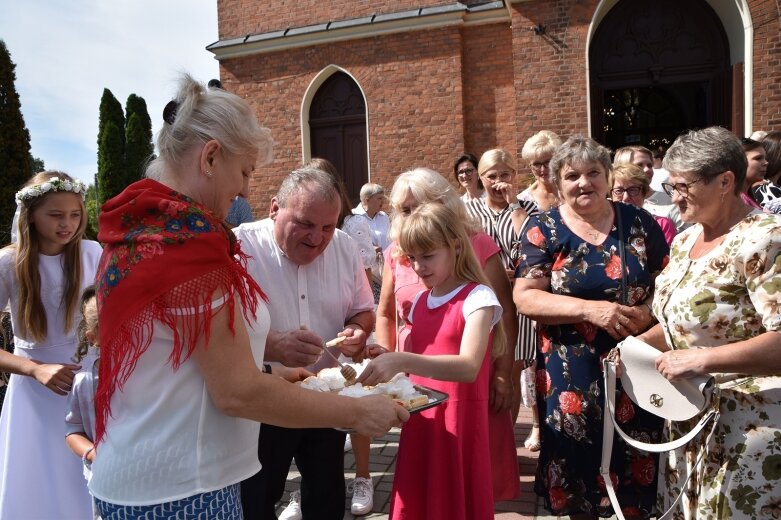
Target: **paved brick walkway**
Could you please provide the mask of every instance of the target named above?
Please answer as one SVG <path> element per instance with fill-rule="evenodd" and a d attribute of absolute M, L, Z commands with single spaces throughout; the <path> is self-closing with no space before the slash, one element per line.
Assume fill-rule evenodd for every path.
<path fill-rule="evenodd" d="M 531 421 L 531 412 L 523 407 L 515 427 L 515 433 L 518 461 L 520 470 L 521 494 L 516 500 L 497 503 L 495 509 L 495 518 L 506 520 L 536 519 L 541 520 L 552 520 L 554 516 L 547 516 L 542 508 L 538 506 L 532 488 L 537 455 L 523 448 L 523 443 L 529 432 Z M 348 495 L 345 506 L 345 520 L 360 518 L 375 520 L 388 520 L 389 500 L 393 477 L 400 430 L 394 429 L 382 438 L 373 440 L 371 446 L 370 470 L 375 488 L 373 512 L 362 517 L 355 517 L 350 512 L 350 499 Z M 294 464 L 291 469 L 286 487 L 286 493 L 277 510 L 279 514 L 287 504 L 289 492 L 299 488 L 300 476 Z M 345 455 L 345 475 L 349 484 L 354 476 L 355 467 L 353 453 L 348 451 Z M 542 516 L 535 516 L 538 509 Z"/>

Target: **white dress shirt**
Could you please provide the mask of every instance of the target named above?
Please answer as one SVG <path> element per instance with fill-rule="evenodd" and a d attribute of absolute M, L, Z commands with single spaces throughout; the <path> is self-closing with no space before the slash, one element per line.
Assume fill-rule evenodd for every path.
<path fill-rule="evenodd" d="M 273 231 L 274 223 L 270 218 L 259 221 L 242 224 L 234 230 L 244 252 L 250 256 L 248 271 L 258 283 L 268 298 L 272 330 L 283 332 L 299 329 L 302 325 L 319 335 L 326 341 L 335 338 L 348 320 L 360 312 L 373 311 L 374 301 L 360 256 L 354 241 L 344 232 L 337 229 L 330 243 L 320 256 L 307 265 L 297 265 L 287 257 L 275 241 Z M 316 373 L 320 369 L 337 365 L 329 356 L 323 355 L 318 362 L 305 368 Z M 340 352 L 336 349 L 331 349 L 336 355 Z"/>

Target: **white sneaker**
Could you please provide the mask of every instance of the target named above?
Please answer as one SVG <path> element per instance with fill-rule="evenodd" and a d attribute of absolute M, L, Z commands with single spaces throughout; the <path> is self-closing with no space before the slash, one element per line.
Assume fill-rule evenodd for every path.
<path fill-rule="evenodd" d="M 278 518 L 280 520 L 302 520 L 302 514 L 300 502 L 300 490 L 297 490 L 290 493 L 290 501 L 288 505 L 282 512 Z"/>
<path fill-rule="evenodd" d="M 356 477 L 353 482 L 353 493 L 351 507 L 352 514 L 357 515 L 364 515 L 372 511 L 373 505 L 373 483 L 371 478 L 364 478 Z"/>
<path fill-rule="evenodd" d="M 351 436 L 348 434 L 346 437 L 345 443 L 344 446 L 344 451 L 345 453 L 351 450 L 352 449 L 352 445 Z"/>

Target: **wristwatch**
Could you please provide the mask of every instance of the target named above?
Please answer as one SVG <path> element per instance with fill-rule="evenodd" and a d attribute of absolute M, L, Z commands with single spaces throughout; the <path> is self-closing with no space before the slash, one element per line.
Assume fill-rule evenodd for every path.
<path fill-rule="evenodd" d="M 509 207 L 512 212 L 522 209 L 522 207 L 519 202 L 514 202 L 509 205 Z"/>

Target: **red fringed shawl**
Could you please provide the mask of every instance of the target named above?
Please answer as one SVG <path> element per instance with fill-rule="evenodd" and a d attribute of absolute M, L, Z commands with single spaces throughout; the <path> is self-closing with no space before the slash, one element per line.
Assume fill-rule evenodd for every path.
<path fill-rule="evenodd" d="M 235 317 L 234 294 L 239 296 L 245 318 L 255 317 L 259 297 L 266 298 L 246 269 L 246 256 L 242 253 L 233 233 L 205 207 L 153 180 L 147 179 L 132 184 L 120 194 L 104 204 L 99 221 L 99 239 L 104 248 L 96 277 L 101 355 L 98 386 L 95 397 L 96 413 L 96 443 L 102 439 L 111 410 L 111 399 L 116 389 L 122 390 L 141 356 L 150 345 L 155 319 L 174 330 L 174 342 L 169 360 L 174 370 L 192 354 L 199 340 L 208 341 L 212 312 L 211 301 L 225 293 L 232 329 Z M 172 308 L 189 308 L 193 314 L 175 316 L 166 311 Z"/>

